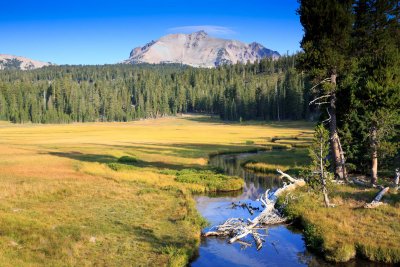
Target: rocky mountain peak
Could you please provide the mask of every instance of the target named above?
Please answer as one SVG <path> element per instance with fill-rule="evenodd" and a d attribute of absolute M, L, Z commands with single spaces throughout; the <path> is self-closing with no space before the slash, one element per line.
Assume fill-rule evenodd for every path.
<path fill-rule="evenodd" d="M 34 60 L 24 57 L 5 54 L 0 54 L 0 70 L 30 70 L 50 65 L 54 65 L 53 64 L 49 62 L 45 62 Z"/>
<path fill-rule="evenodd" d="M 205 31 L 202 30 L 188 34 L 172 34 L 164 36 L 157 40 L 148 43 L 142 47 L 138 47 L 132 50 L 129 59 L 124 62 L 129 64 L 146 63 L 154 64 L 165 63 L 179 63 L 197 67 L 214 67 L 226 64 L 233 64 L 239 62 L 253 62 L 267 57 L 276 58 L 280 56 L 278 52 L 266 48 L 262 45 L 256 42 L 248 44 L 235 40 L 216 38 L 208 35 Z"/>

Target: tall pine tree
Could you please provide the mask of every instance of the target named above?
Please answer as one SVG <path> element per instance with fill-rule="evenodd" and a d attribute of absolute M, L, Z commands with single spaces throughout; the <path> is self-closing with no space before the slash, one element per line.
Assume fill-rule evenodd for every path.
<path fill-rule="evenodd" d="M 346 179 L 346 171 L 343 152 L 341 146 L 337 128 L 336 110 L 337 100 L 336 94 L 339 89 L 337 81 L 343 73 L 346 67 L 349 45 L 349 40 L 352 27 L 353 16 L 352 13 L 352 0 L 328 0 L 324 1 L 316 0 L 299 0 L 300 6 L 298 13 L 304 29 L 304 35 L 301 43 L 304 53 L 300 56 L 299 65 L 300 69 L 308 71 L 317 84 L 323 84 L 322 88 L 317 95 L 322 101 L 318 102 L 328 104 L 328 110 L 330 118 L 329 122 L 329 126 L 331 149 L 335 177 Z"/>

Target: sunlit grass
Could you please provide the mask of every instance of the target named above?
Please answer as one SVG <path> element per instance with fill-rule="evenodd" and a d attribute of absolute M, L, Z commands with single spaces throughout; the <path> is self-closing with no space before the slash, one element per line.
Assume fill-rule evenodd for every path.
<path fill-rule="evenodd" d="M 258 172 L 267 173 L 276 173 L 276 169 L 280 169 L 283 171 L 294 173 L 298 173 L 299 171 L 304 169 L 306 166 L 310 164 L 310 158 L 308 157 L 308 153 L 306 149 L 298 149 L 294 150 L 275 150 L 264 153 L 251 156 L 247 158 L 247 162 L 244 164 L 245 168 Z"/>
<path fill-rule="evenodd" d="M 306 188 L 297 191 L 296 198 L 291 200 L 284 211 L 293 219 L 300 223 L 304 227 L 307 242 L 310 247 L 317 251 L 322 252 L 327 260 L 339 262 L 346 261 L 352 258 L 357 254 L 361 257 L 376 261 L 391 263 L 400 263 L 400 194 L 390 193 L 383 199 L 389 204 L 373 209 L 366 209 L 362 208 L 365 202 L 370 202 L 374 198 L 378 191 L 377 189 L 367 189 L 348 186 L 337 186 L 331 191 L 332 202 L 336 204 L 336 207 L 327 209 L 323 205 L 322 197 L 311 192 Z"/>
<path fill-rule="evenodd" d="M 65 265 L 90 266 L 95 265 L 106 266 L 147 265 L 158 266 L 171 264 L 184 265 L 198 248 L 200 229 L 204 222 L 197 214 L 190 192 L 205 192 L 211 184 L 191 180 L 191 175 L 184 181 L 177 180 L 177 172 L 186 169 L 207 170 L 208 155 L 219 152 L 240 151 L 263 148 L 273 136 L 292 136 L 311 131 L 311 124 L 302 122 L 286 122 L 270 124 L 256 122 L 227 124 L 218 120 L 197 116 L 178 117 L 122 123 L 99 123 L 56 125 L 12 124 L 0 121 L 0 266 L 56 266 Z M 117 162 L 122 157 L 133 157 L 136 162 Z"/>

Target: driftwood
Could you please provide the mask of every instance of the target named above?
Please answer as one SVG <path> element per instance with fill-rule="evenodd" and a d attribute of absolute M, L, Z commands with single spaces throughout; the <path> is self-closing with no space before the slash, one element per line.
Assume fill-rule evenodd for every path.
<path fill-rule="evenodd" d="M 353 178 L 352 180 L 355 185 L 357 185 L 365 187 L 370 187 L 370 184 L 368 184 L 356 178 Z"/>
<path fill-rule="evenodd" d="M 278 169 L 277 172 L 281 174 L 281 178 L 286 178 L 291 183 L 287 184 L 285 182 L 283 186 L 272 193 L 269 193 L 269 189 L 259 197 L 258 201 L 262 203 L 265 208 L 259 215 L 252 220 L 250 219 L 245 220 L 238 218 L 231 218 L 219 225 L 212 227 L 210 231 L 203 233 L 203 237 L 216 236 L 229 237 L 229 243 L 233 243 L 236 242 L 250 234 L 252 235 L 258 250 L 262 248 L 263 239 L 261 237 L 262 235 L 256 230 L 265 229 L 266 225 L 278 224 L 286 221 L 286 218 L 274 207 L 279 196 L 283 193 L 305 185 L 305 181 L 302 179 L 296 179 Z M 249 209 L 247 203 L 245 207 Z"/>
<path fill-rule="evenodd" d="M 259 208 L 255 208 L 246 203 L 236 203 L 232 202 L 232 207 L 234 208 L 239 207 L 246 208 L 250 214 L 251 215 L 255 214 L 254 213 L 254 210 L 256 210 Z"/>
<path fill-rule="evenodd" d="M 364 206 L 364 208 L 375 208 L 383 204 L 385 204 L 384 203 L 380 201 L 384 195 L 384 194 L 388 192 L 389 188 L 390 187 L 385 187 L 387 188 L 382 189 L 370 203 L 366 203 Z"/>

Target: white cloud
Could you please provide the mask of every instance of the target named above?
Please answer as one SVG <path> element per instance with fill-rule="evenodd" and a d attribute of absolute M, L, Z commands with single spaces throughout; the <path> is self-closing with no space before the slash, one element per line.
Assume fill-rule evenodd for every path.
<path fill-rule="evenodd" d="M 170 32 L 189 33 L 190 33 L 202 30 L 210 34 L 219 35 L 223 35 L 236 34 L 236 32 L 230 28 L 229 27 L 210 25 L 200 25 L 196 26 L 185 26 L 169 28 L 168 31 Z"/>

